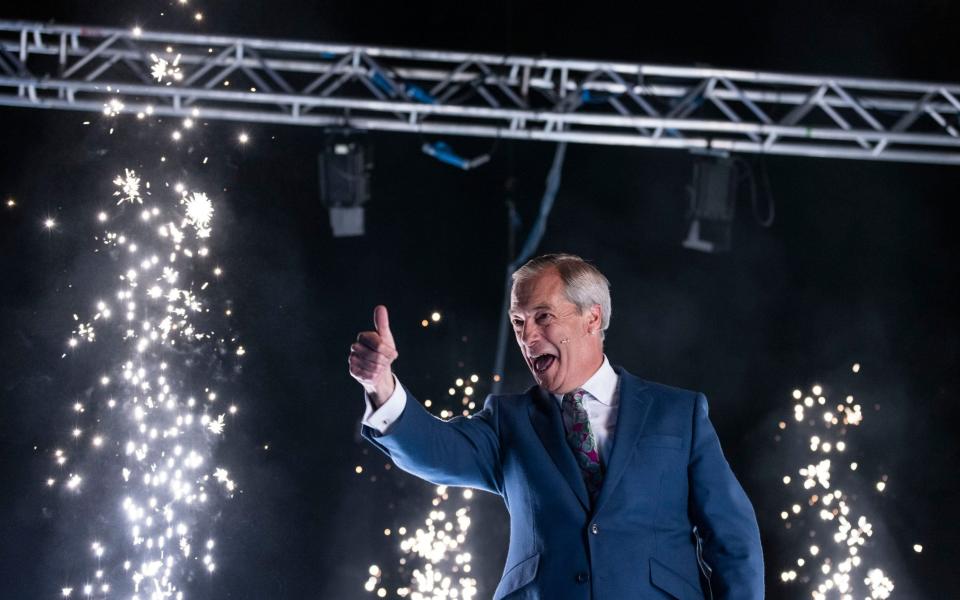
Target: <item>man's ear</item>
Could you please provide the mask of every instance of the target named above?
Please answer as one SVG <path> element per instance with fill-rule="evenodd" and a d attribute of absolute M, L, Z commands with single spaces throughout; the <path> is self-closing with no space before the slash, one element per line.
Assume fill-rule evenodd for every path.
<path fill-rule="evenodd" d="M 593 333 L 599 332 L 602 327 L 602 310 L 600 304 L 593 304 L 589 311 L 588 326 L 588 330 Z"/>

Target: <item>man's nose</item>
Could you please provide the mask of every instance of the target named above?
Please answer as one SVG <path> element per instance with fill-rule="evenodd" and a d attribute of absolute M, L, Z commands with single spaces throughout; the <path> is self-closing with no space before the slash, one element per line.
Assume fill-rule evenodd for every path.
<path fill-rule="evenodd" d="M 529 347 L 534 343 L 539 340 L 540 336 L 539 328 L 534 324 L 524 323 L 520 334 L 521 340 L 525 346 Z"/>

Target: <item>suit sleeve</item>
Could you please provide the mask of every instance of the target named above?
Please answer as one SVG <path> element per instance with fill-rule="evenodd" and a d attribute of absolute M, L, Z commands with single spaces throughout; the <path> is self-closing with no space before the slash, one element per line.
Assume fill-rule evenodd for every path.
<path fill-rule="evenodd" d="M 362 420 L 362 424 L 375 430 L 382 434 L 386 434 L 402 413 L 406 403 L 406 393 L 395 374 L 394 376 L 395 389 L 389 398 L 379 408 L 375 408 L 371 398 L 368 394 L 364 392 L 365 410 Z"/>
<path fill-rule="evenodd" d="M 691 519 L 698 529 L 703 540 L 703 556 L 712 571 L 710 579 L 715 600 L 758 600 L 764 597 L 764 568 L 759 530 L 754 510 L 746 494 L 736 478 L 724 456 L 715 430 L 709 419 L 707 400 L 703 394 L 697 394 L 695 402 L 691 457 L 689 465 Z"/>
<path fill-rule="evenodd" d="M 361 435 L 389 456 L 398 467 L 422 479 L 437 484 L 477 488 L 499 494 L 503 487 L 495 397 L 488 397 L 482 410 L 468 417 L 458 417 L 445 421 L 432 416 L 404 387 L 407 397 L 403 411 L 385 435 L 363 424 Z"/>

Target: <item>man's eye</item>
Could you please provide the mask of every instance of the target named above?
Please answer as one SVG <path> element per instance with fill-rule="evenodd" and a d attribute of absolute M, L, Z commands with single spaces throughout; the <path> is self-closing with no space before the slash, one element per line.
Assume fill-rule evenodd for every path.
<path fill-rule="evenodd" d="M 518 319 L 514 319 L 512 322 L 515 327 L 518 327 L 522 325 L 522 321 Z"/>

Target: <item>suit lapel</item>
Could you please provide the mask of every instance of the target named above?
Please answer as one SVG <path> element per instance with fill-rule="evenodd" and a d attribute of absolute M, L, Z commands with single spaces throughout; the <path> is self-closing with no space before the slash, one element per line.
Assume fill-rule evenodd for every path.
<path fill-rule="evenodd" d="M 561 413 L 557 402 L 552 396 L 537 386 L 530 391 L 534 401 L 530 404 L 530 418 L 533 426 L 541 442 L 555 464 L 560 473 L 569 485 L 585 511 L 589 513 L 589 501 L 585 484 L 573 454 L 566 442 Z"/>
<path fill-rule="evenodd" d="M 595 508 L 595 513 L 599 511 L 618 483 L 628 464 L 644 425 L 652 399 L 643 381 L 617 366 L 616 370 L 620 376 L 619 387 L 619 405 L 613 443 L 602 486 Z"/>

